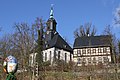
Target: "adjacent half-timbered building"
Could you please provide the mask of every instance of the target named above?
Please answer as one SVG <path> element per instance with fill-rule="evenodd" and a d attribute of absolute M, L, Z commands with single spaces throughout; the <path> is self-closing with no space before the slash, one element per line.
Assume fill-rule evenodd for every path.
<path fill-rule="evenodd" d="M 100 36 L 85 36 L 76 38 L 74 43 L 73 50 L 73 55 L 74 61 L 78 66 L 87 65 L 96 65 L 100 63 L 101 65 L 101 63 L 105 65 L 106 64 L 111 63 L 113 61 L 112 54 L 111 46 L 112 40 L 111 42 L 111 37 L 107 35 L 102 35 Z"/>

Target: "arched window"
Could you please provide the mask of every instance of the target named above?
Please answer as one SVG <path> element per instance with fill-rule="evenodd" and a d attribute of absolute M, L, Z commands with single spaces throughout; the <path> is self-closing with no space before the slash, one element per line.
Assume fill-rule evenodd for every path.
<path fill-rule="evenodd" d="M 58 51 L 58 60 L 60 60 L 60 51 Z"/>
<path fill-rule="evenodd" d="M 47 53 L 45 53 L 45 61 L 47 61 Z"/>
<path fill-rule="evenodd" d="M 67 53 L 65 53 L 65 62 L 67 62 Z"/>
<path fill-rule="evenodd" d="M 51 59 L 52 55 L 51 57 L 52 54 L 50 50 L 49 59 L 51 63 Z"/>

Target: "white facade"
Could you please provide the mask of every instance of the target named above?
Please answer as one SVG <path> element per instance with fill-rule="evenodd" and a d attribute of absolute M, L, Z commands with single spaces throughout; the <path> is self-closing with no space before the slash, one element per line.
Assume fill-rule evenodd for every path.
<path fill-rule="evenodd" d="M 49 61 L 50 61 L 51 65 L 53 63 L 54 57 L 56 54 L 56 59 L 63 60 L 68 63 L 71 59 L 72 61 L 72 54 L 69 52 L 62 49 L 56 49 L 54 46 L 53 48 L 49 48 L 49 49 L 43 51 L 43 60 L 44 62 Z M 36 54 L 38 53 L 32 53 L 31 55 L 30 53 L 29 60 L 29 65 L 32 67 L 35 62 L 36 58 Z"/>
<path fill-rule="evenodd" d="M 63 61 L 68 62 L 72 59 L 72 57 L 71 53 L 62 49 L 60 49 L 53 47 L 54 48 L 50 48 L 48 49 L 43 51 L 43 61 L 45 62 L 46 61 L 50 61 L 52 63 L 54 59 L 55 58 L 61 60 L 65 60 Z M 56 56 L 57 57 L 55 57 L 55 56 Z"/>
<path fill-rule="evenodd" d="M 86 65 L 96 65 L 100 63 L 106 64 L 112 61 L 111 58 L 111 54 L 110 47 L 97 47 L 95 48 L 87 48 L 75 49 L 73 50 L 74 58 L 75 59 L 73 59 L 75 63 L 79 66 Z"/>
<path fill-rule="evenodd" d="M 36 61 L 36 57 L 37 53 L 31 53 L 29 56 L 29 66 L 34 67 L 34 65 Z"/>

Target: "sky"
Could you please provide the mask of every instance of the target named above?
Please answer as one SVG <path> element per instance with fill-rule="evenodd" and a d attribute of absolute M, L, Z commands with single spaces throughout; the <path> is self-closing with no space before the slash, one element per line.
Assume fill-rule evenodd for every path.
<path fill-rule="evenodd" d="M 78 29 L 80 25 L 83 25 L 88 22 L 92 23 L 96 27 L 97 31 L 97 35 L 99 35 L 103 33 L 104 28 L 108 25 L 109 25 L 113 26 L 113 30 L 117 37 L 119 37 L 120 31 L 120 26 L 114 26 L 114 20 L 115 14 L 118 8 L 120 9 L 120 0 L 0 0 L 0 27 L 2 27 L 2 31 L 0 32 L 0 36 L 4 36 L 4 35 L 13 33 L 14 31 L 13 27 L 15 23 L 20 23 L 24 22 L 30 24 L 30 25 L 35 22 L 36 17 L 41 17 L 46 21 L 48 20 L 50 12 L 51 4 L 54 4 L 54 18 L 56 19 L 57 23 L 57 30 L 61 36 L 66 38 L 69 43 L 73 44 L 74 42 L 74 35 L 73 33 L 77 27 Z"/>

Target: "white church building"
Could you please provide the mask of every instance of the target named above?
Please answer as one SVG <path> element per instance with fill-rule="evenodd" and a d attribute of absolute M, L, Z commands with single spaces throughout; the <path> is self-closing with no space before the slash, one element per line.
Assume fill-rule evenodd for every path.
<path fill-rule="evenodd" d="M 49 61 L 50 61 L 51 65 L 55 60 L 65 60 L 63 61 L 68 62 L 72 60 L 72 49 L 69 45 L 59 34 L 56 29 L 57 22 L 56 21 L 53 16 L 53 7 L 51 7 L 50 16 L 46 24 L 47 24 L 47 27 L 45 36 L 44 47 L 42 52 L 43 54 L 43 60 L 44 62 Z M 31 66 L 32 66 L 35 60 L 36 56 L 37 53 L 33 53 L 31 54 L 30 55 L 30 61 L 29 61 Z"/>

